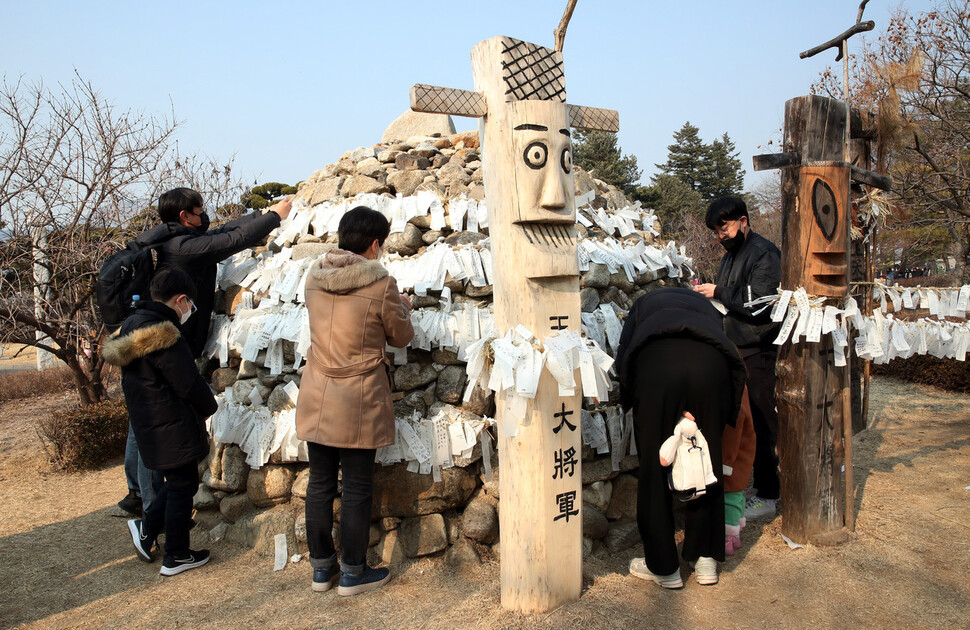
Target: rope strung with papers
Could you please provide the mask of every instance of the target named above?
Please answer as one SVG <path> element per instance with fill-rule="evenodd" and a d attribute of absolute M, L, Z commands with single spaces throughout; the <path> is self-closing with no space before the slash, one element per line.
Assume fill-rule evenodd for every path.
<path fill-rule="evenodd" d="M 787 342 L 819 342 L 822 335 L 831 334 L 836 366 L 845 366 L 849 342 L 849 324 L 856 330 L 855 355 L 881 365 L 895 358 L 906 358 L 918 354 L 965 361 L 970 342 L 970 325 L 966 320 L 966 313 L 970 304 L 970 284 L 959 287 L 889 287 L 882 283 L 874 283 L 873 300 L 879 300 L 879 305 L 869 317 L 863 314 L 854 298 L 844 297 L 838 306 L 825 302 L 840 302 L 831 298 L 808 295 L 802 287 L 796 290 L 780 290 L 777 295 L 763 297 L 745 304 L 746 308 L 762 307 L 753 313 L 760 313 L 771 306 L 771 320 L 782 324 L 774 343 L 778 346 Z M 921 317 L 915 320 L 901 319 L 898 315 L 905 309 L 925 309 L 933 319 Z M 960 318 L 965 321 L 953 321 L 945 318 Z M 888 312 L 890 301 L 894 310 Z"/>

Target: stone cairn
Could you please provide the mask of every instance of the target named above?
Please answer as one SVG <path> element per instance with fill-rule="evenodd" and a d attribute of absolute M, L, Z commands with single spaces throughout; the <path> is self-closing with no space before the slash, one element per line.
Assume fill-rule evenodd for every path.
<path fill-rule="evenodd" d="M 293 422 L 309 335 L 302 288 L 311 262 L 336 246 L 336 226 L 343 213 L 361 203 L 384 212 L 393 225 L 384 247 L 391 256 L 384 262 L 403 290 L 412 293 L 415 339 L 407 349 L 387 348 L 395 363 L 391 372 L 398 443 L 378 452 L 370 539 L 372 560 L 392 563 L 434 554 L 455 565 L 499 557 L 499 494 L 494 395 L 484 377 L 468 373 L 468 363 L 488 364 L 492 357 L 480 341 L 491 327 L 490 253 L 478 132 L 418 136 L 351 151 L 302 182 L 292 216 L 259 247 L 241 253 L 221 265 L 205 373 L 218 394 L 220 409 L 208 422 L 214 445 L 201 469 L 203 482 L 195 498 L 196 518 L 215 540 L 223 539 L 271 554 L 278 534 L 286 534 L 288 553 L 306 550 L 304 506 L 308 479 L 305 444 L 296 439 Z M 575 168 L 584 336 L 613 356 L 625 315 L 636 298 L 660 286 L 676 286 L 691 276 L 690 261 L 673 243 L 658 247 L 659 225 L 652 212 L 630 203 L 619 190 Z M 615 553 L 640 541 L 636 523 L 637 465 L 631 422 L 620 413 L 616 383 L 606 376 L 612 386 L 607 399 L 584 398 L 582 467 L 584 556 L 603 548 Z M 483 352 L 477 361 L 468 354 L 473 346 Z M 333 509 L 339 522 L 339 495 Z"/>

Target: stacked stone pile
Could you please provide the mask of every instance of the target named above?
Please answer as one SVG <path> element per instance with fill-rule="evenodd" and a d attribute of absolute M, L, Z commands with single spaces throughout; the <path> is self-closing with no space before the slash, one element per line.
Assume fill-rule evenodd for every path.
<path fill-rule="evenodd" d="M 487 210 L 477 131 L 447 136 L 421 136 L 351 151 L 302 182 L 292 216 L 258 248 L 243 252 L 222 265 L 209 345 L 207 373 L 221 405 L 209 424 L 215 446 L 203 469 L 203 484 L 195 500 L 197 517 L 214 536 L 270 552 L 274 534 L 286 533 L 290 551 L 306 547 L 303 508 L 308 478 L 305 445 L 296 438 L 293 422 L 309 335 L 302 288 L 311 263 L 336 246 L 336 226 L 345 211 L 362 203 L 383 212 L 393 224 L 384 262 L 401 287 L 412 294 L 415 339 L 407 349 L 390 349 L 398 442 L 378 452 L 371 540 L 373 553 L 386 563 L 439 553 L 449 562 L 464 563 L 498 555 L 498 511 L 500 507 L 494 393 L 487 385 L 488 342 L 508 332 L 492 330 L 492 292 Z M 635 299 L 654 288 L 679 284 L 690 272 L 683 248 L 661 243 L 654 213 L 628 201 L 621 192 L 577 168 L 575 174 L 584 337 L 576 350 L 596 356 L 605 383 L 624 317 Z M 583 417 L 583 509 L 584 553 L 603 547 L 616 551 L 637 542 L 635 457 L 631 424 L 620 412 L 616 387 L 593 400 L 587 387 Z"/>

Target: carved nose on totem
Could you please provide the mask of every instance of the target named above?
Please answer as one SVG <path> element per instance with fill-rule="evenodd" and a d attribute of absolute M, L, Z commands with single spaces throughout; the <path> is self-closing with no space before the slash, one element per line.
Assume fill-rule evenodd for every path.
<path fill-rule="evenodd" d="M 540 201 L 540 205 L 543 209 L 550 210 L 561 210 L 566 207 L 566 200 L 563 177 L 557 172 L 546 176 L 544 180 Z"/>

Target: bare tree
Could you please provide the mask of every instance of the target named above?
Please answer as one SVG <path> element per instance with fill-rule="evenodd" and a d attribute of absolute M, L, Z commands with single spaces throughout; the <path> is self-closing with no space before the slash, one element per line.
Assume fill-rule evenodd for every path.
<path fill-rule="evenodd" d="M 117 108 L 78 75 L 69 85 L 52 90 L 42 85 L 4 79 L 0 93 L 0 218 L 4 225 L 0 234 L 0 342 L 32 346 L 51 353 L 71 368 L 82 405 L 105 399 L 100 346 L 104 331 L 95 304 L 95 281 L 102 262 L 155 219 L 149 205 L 166 188 L 189 182 L 209 192 L 196 178 L 229 188 L 231 166 L 216 168 L 195 157 L 180 158 L 173 139 L 178 123 L 173 117 L 159 117 Z"/>
<path fill-rule="evenodd" d="M 963 282 L 970 282 L 970 161 L 967 157 L 970 135 L 970 13 L 966 0 L 938 0 L 933 11 L 912 15 L 900 8 L 891 19 L 885 34 L 876 41 L 868 43 L 854 61 L 851 81 L 853 105 L 878 113 L 875 118 L 878 136 L 877 170 L 887 171 L 893 176 L 895 197 L 900 207 L 901 229 L 912 231 L 913 241 L 928 256 L 936 256 L 951 248 L 955 250 Z M 841 88 L 834 74 L 827 71 L 812 89 L 835 97 Z"/>

